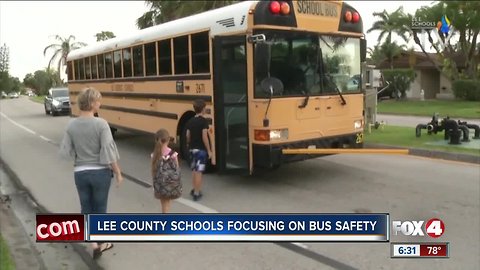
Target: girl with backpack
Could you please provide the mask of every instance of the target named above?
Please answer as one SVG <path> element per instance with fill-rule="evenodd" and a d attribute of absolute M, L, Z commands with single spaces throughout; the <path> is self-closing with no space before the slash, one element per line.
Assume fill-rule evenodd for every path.
<path fill-rule="evenodd" d="M 169 133 L 164 129 L 159 129 L 155 135 L 155 144 L 154 151 L 151 155 L 151 170 L 153 181 L 154 194 L 155 198 L 159 199 L 161 203 L 162 213 L 166 213 L 169 211 L 172 199 L 176 199 L 180 197 L 182 193 L 182 185 L 180 175 L 180 169 L 178 159 L 178 153 L 168 147 L 170 139 Z"/>

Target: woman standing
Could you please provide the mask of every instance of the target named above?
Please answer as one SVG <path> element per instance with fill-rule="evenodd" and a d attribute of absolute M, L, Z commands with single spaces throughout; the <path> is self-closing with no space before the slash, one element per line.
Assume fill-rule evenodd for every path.
<path fill-rule="evenodd" d="M 67 126 L 60 149 L 62 155 L 74 158 L 74 177 L 81 205 L 81 213 L 86 214 L 93 214 L 106 213 L 109 190 L 111 184 L 112 172 L 115 176 L 118 186 L 122 183 L 123 179 L 118 163 L 119 158 L 119 154 L 108 124 L 105 120 L 94 116 L 99 111 L 101 96 L 100 92 L 92 88 L 85 88 L 78 96 L 77 101 L 80 111 L 79 117 L 71 120 Z M 101 256 L 103 252 L 113 247 L 113 243 L 92 243 L 93 257 L 95 259 Z"/>

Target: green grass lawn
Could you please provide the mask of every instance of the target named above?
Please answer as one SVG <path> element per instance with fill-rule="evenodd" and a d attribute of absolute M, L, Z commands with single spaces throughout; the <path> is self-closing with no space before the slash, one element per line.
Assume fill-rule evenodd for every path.
<path fill-rule="evenodd" d="M 13 270 L 15 269 L 15 265 L 13 259 L 10 254 L 9 251 L 7 244 L 0 234 L 0 269 L 5 270 Z"/>
<path fill-rule="evenodd" d="M 45 95 L 42 95 L 38 96 L 30 97 L 30 101 L 31 100 L 38 103 L 42 103 L 42 104 L 44 103 Z"/>
<path fill-rule="evenodd" d="M 385 126 L 383 130 L 379 129 L 372 129 L 372 133 L 368 135 L 368 131 L 365 132 L 365 142 L 370 143 L 413 148 L 417 148 L 457 153 L 471 154 L 480 156 L 480 150 L 477 149 L 465 148 L 453 145 L 433 145 L 425 144 L 429 142 L 442 141 L 444 137 L 444 132 L 430 135 L 427 134 L 426 130 L 422 130 L 422 135 L 418 139 L 415 135 L 415 128 L 411 127 Z M 462 143 L 463 144 L 469 144 L 467 143 Z"/>
<path fill-rule="evenodd" d="M 472 118 L 476 119 L 480 118 L 480 102 L 476 101 L 458 101 L 436 100 L 428 100 L 424 101 L 414 100 L 401 101 L 387 100 L 385 101 L 378 102 L 377 112 L 382 113 L 408 115 L 427 116 L 431 116 L 435 113 L 439 113 L 441 118 L 448 116 L 455 118 Z"/>

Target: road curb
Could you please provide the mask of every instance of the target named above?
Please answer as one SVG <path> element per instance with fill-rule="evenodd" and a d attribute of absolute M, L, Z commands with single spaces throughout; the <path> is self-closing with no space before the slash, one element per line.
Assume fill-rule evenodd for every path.
<path fill-rule="evenodd" d="M 37 210 L 37 213 L 44 213 L 48 214 L 53 213 L 45 208 L 33 195 L 28 188 L 25 187 L 20 179 L 4 160 L 0 157 L 0 167 L 8 176 L 17 190 L 24 192 L 35 205 L 32 205 L 33 208 Z M 80 244 L 74 243 L 63 243 L 66 245 L 70 245 L 73 250 L 77 253 L 85 264 L 91 269 L 100 270 L 104 269 L 95 262 L 92 258 L 90 254 Z M 31 248 L 37 255 L 38 251 L 36 248 L 34 243 L 29 239 Z M 38 255 L 42 265 L 46 265 L 40 255 Z M 14 213 L 11 214 L 15 215 Z"/>
<path fill-rule="evenodd" d="M 469 154 L 453 153 L 440 151 L 415 148 L 402 147 L 389 145 L 376 144 L 372 144 L 366 143 L 365 146 L 367 148 L 381 148 L 404 149 L 408 149 L 410 155 L 412 155 L 431 158 L 448 160 L 462 162 L 477 164 L 480 164 L 480 156 L 470 155 Z"/>

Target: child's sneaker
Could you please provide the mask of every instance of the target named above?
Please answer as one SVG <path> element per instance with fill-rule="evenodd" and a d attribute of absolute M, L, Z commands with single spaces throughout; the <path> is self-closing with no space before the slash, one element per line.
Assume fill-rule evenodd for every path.
<path fill-rule="evenodd" d="M 201 192 L 198 193 L 200 194 L 195 194 L 194 190 L 193 188 L 190 192 L 190 194 L 193 198 L 194 201 L 197 201 L 203 196 Z"/>
<path fill-rule="evenodd" d="M 201 200 L 199 199 L 203 196 L 200 192 L 198 195 L 194 194 L 193 196 L 193 200 L 196 201 Z"/>

